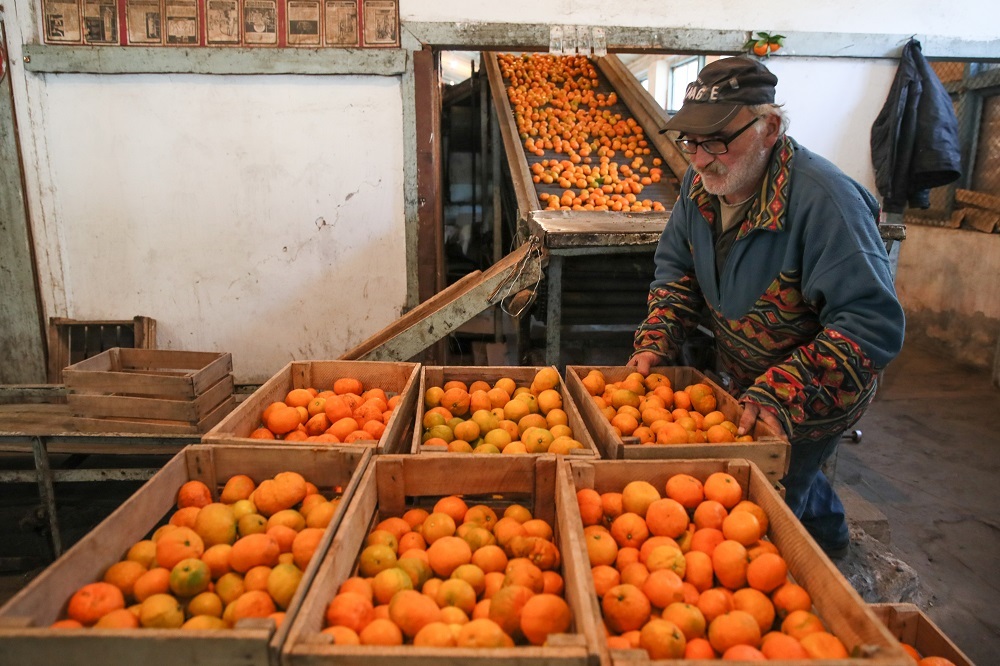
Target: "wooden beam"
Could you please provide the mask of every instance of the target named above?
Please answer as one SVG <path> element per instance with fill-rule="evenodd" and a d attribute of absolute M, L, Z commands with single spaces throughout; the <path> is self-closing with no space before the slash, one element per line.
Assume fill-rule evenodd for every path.
<path fill-rule="evenodd" d="M 516 125 L 495 52 L 483 52 L 481 58 L 482 66 L 486 71 L 505 153 L 508 159 L 513 188 L 517 199 L 518 210 L 522 218 L 529 211 L 537 210 L 541 208 L 536 189 L 532 181 L 530 172 L 523 156 L 523 149 Z"/>
<path fill-rule="evenodd" d="M 453 47 L 498 50 L 547 50 L 549 42 L 549 26 L 541 24 L 458 22 L 408 22 L 404 23 L 408 31 L 423 44 L 429 44 L 443 48 Z"/>
<path fill-rule="evenodd" d="M 413 53 L 416 137 L 417 195 L 417 215 L 418 296 L 421 303 L 445 288 L 442 197 L 438 195 L 443 189 L 441 135 L 441 89 L 438 81 L 434 52 L 429 48 Z"/>
<path fill-rule="evenodd" d="M 671 213 L 669 209 L 664 212 L 649 212 L 641 213 L 548 210 L 533 211 L 529 216 L 529 225 L 533 232 L 544 239 L 545 247 L 550 250 L 578 247 L 610 247 L 655 246 Z"/>
<path fill-rule="evenodd" d="M 75 46 L 26 43 L 22 45 L 25 70 L 38 73 L 87 73 L 110 74 L 139 73 L 260 74 L 338 74 L 399 75 L 405 72 L 407 53 L 426 45 L 444 48 L 537 51 L 548 51 L 550 25 L 534 23 L 422 22 L 402 21 L 403 49 L 205 48 L 164 48 L 133 46 Z M 965 39 L 946 35 L 785 31 L 784 48 L 771 57 L 824 57 L 881 59 L 898 59 L 903 45 L 912 36 L 920 40 L 925 58 L 989 62 L 1000 62 L 1000 39 Z M 637 52 L 691 54 L 738 54 L 752 31 L 662 27 L 604 26 L 608 52 Z"/>
<path fill-rule="evenodd" d="M 786 30 L 783 49 L 771 57 L 824 57 L 886 59 L 898 59 L 903 46 L 912 36 L 921 41 L 923 53 L 927 58 L 1000 62 L 1000 39 L 973 39 L 931 34 L 843 33 Z M 534 51 L 548 51 L 550 26 L 557 23 L 540 24 L 406 21 L 405 28 L 421 43 L 450 48 Z M 619 26 L 602 26 L 605 32 L 608 53 L 633 52 L 708 54 L 735 54 L 743 52 L 743 45 L 751 35 L 751 30 L 724 30 L 696 28 Z"/>
<path fill-rule="evenodd" d="M 439 293 L 430 301 L 420 306 L 342 356 L 346 360 L 404 361 L 413 357 L 438 340 L 442 339 L 487 308 L 498 304 L 507 293 L 514 293 L 526 287 L 533 287 L 540 279 L 542 258 L 535 243 L 526 243 L 482 273 L 474 273 Z"/>
<path fill-rule="evenodd" d="M 420 302 L 418 291 L 419 285 L 418 275 L 419 271 L 418 251 L 419 239 L 419 204 L 418 187 L 416 98 L 415 67 L 413 58 L 407 58 L 405 69 L 400 80 L 401 94 L 403 145 L 403 202 L 406 261 L 406 288 L 405 307 L 413 307 Z M 402 34 L 405 44 L 413 40 L 404 30 Z"/>
<path fill-rule="evenodd" d="M 408 328 L 427 316 L 443 305 L 457 293 L 462 293 L 481 278 L 482 272 L 477 270 L 468 274 L 446 289 L 434 295 L 405 314 L 388 326 L 367 339 L 341 356 L 340 360 L 356 360 L 388 341 L 400 332 Z"/>
<path fill-rule="evenodd" d="M 36 261 L 24 187 L 24 168 L 19 144 L 11 75 L 0 78 L 0 222 L 0 264 L 3 274 L 3 296 L 0 300 L 0 376 L 0 383 L 33 383 L 46 381 L 47 377 L 43 311 L 38 289 Z M 6 45 L 6 31 L 0 22 L 0 36 Z M 0 57 L 6 58 L 6 54 L 0 46 Z"/>
<path fill-rule="evenodd" d="M 161 48 L 133 46 L 78 46 L 23 44 L 23 60 L 26 71 L 38 73 L 83 73 L 106 74 L 167 73 L 218 74 L 360 74 L 393 76 L 403 74 L 408 53 L 402 49 L 348 49 L 334 48 L 312 49 L 290 48 Z"/>

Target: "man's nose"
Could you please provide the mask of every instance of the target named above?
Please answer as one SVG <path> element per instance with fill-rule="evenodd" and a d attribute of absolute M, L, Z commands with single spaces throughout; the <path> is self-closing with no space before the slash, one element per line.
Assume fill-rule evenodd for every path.
<path fill-rule="evenodd" d="M 712 163 L 716 158 L 716 156 L 711 154 L 704 150 L 702 146 L 698 145 L 695 152 L 691 158 L 692 163 L 699 169 L 703 168 Z"/>

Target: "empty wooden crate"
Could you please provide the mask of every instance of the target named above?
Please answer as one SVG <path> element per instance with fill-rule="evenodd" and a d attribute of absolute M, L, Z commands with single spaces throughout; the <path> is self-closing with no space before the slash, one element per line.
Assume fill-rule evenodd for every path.
<path fill-rule="evenodd" d="M 128 432 L 174 434 L 196 434 L 206 432 L 232 410 L 236 403 L 233 395 L 232 358 L 230 353 L 112 348 L 100 354 L 65 368 L 63 372 L 64 382 L 69 392 L 67 400 L 79 429 L 88 432 Z"/>

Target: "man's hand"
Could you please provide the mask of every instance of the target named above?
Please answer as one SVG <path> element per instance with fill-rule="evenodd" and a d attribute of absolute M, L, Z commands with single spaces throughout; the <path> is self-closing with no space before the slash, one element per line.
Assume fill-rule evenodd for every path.
<path fill-rule="evenodd" d="M 635 367 L 637 372 L 644 376 L 648 376 L 651 368 L 662 361 L 662 357 L 657 353 L 649 351 L 643 351 L 635 354 L 630 358 L 626 365 L 628 367 Z"/>
<path fill-rule="evenodd" d="M 773 429 L 776 433 L 784 433 L 784 428 L 780 421 L 771 409 L 763 408 L 758 403 L 747 400 L 740 402 L 743 408 L 743 412 L 738 425 L 737 435 L 744 435 L 752 431 L 755 422 L 758 418 Z"/>

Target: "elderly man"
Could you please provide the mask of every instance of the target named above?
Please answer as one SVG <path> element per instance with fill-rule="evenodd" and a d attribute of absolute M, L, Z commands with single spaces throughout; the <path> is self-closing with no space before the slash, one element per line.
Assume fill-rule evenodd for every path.
<path fill-rule="evenodd" d="M 757 418 L 788 435 L 791 443 L 790 468 L 784 480 L 786 502 L 823 549 L 834 558 L 846 554 L 850 542 L 843 506 L 820 467 L 834 451 L 843 432 L 859 419 L 874 396 L 879 372 L 900 352 L 905 318 L 895 293 L 889 261 L 878 231 L 879 205 L 870 193 L 828 161 L 799 145 L 785 133 L 788 122 L 783 110 L 774 103 L 776 78 L 760 61 L 734 56 L 709 63 L 687 89 L 683 106 L 662 131 L 678 131 L 676 143 L 692 160 L 655 253 L 655 277 L 648 296 L 649 314 L 636 332 L 630 365 L 645 375 L 653 365 L 677 364 L 684 339 L 704 320 L 712 331 L 716 372 L 728 379 L 743 408 L 738 432 L 749 432 Z"/>

